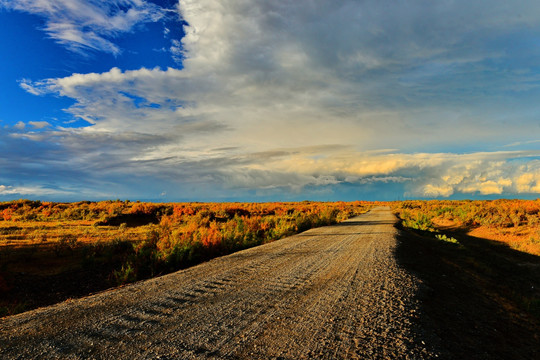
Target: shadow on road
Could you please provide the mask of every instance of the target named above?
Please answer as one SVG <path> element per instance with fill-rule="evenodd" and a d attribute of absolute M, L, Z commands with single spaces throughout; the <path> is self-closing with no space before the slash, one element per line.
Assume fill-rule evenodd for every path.
<path fill-rule="evenodd" d="M 401 266 L 419 277 L 423 283 L 422 289 L 418 295 L 423 306 L 422 326 L 436 334 L 441 341 L 445 357 L 453 359 L 540 359 L 540 257 L 519 252 L 493 241 L 471 237 L 458 232 L 446 234 L 458 240 L 460 244 L 450 243 L 436 239 L 433 233 L 417 231 L 403 230 L 400 234 L 396 255 Z"/>

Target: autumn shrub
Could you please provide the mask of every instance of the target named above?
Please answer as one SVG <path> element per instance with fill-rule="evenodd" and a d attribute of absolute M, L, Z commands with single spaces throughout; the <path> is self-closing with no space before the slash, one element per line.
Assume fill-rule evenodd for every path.
<path fill-rule="evenodd" d="M 84 268 L 114 268 L 110 278 L 119 284 L 186 267 L 211 258 L 255 246 L 319 226 L 332 224 L 366 211 L 372 204 L 365 202 L 350 202 L 324 203 L 307 201 L 292 203 L 190 203 L 160 204 L 114 200 L 91 202 L 63 203 L 18 200 L 0 203 L 0 239 L 7 246 L 38 243 L 54 251 L 58 257 L 70 255 L 70 263 L 78 256 Z M 39 226 L 29 225 L 39 222 Z"/>
<path fill-rule="evenodd" d="M 136 280 L 137 280 L 137 275 L 132 267 L 130 263 L 123 264 L 120 270 L 114 270 L 113 273 L 113 277 L 115 281 L 116 284 L 120 285 L 132 282 Z"/>
<path fill-rule="evenodd" d="M 511 200 L 473 201 L 469 200 L 455 201 L 444 200 L 440 201 L 435 200 L 431 201 L 406 201 L 393 203 L 394 208 L 401 214 L 408 214 L 414 217 L 417 214 L 421 213 L 432 219 L 438 217 L 455 221 L 466 226 L 510 227 L 529 226 L 536 226 L 540 221 L 539 215 L 540 209 L 540 200 Z"/>
<path fill-rule="evenodd" d="M 308 203 L 291 203 L 289 204 L 196 204 L 190 207 L 178 204 L 169 207 L 168 215 L 162 215 L 159 225 L 149 227 L 145 240 L 138 244 L 122 266 L 114 275 L 119 283 L 133 278 L 139 279 L 182 268 L 222 255 L 255 246 L 303 231 L 313 227 L 332 224 L 364 211 L 366 206 L 340 204 L 338 208 L 332 204 Z M 136 209 L 142 209 L 141 204 Z"/>
<path fill-rule="evenodd" d="M 415 229 L 429 229 L 430 223 L 437 219 L 445 219 L 454 221 L 456 225 L 466 228 L 474 228 L 482 226 L 492 229 L 499 233 L 513 233 L 516 237 L 506 241 L 512 248 L 534 254 L 540 254 L 540 246 L 535 244 L 536 235 L 527 236 L 530 231 L 535 231 L 540 223 L 540 199 L 535 200 L 500 200 L 486 201 L 458 200 L 454 201 L 444 200 L 395 202 L 391 205 L 403 220 L 403 225 Z M 521 233 L 526 235 L 519 235 Z"/>

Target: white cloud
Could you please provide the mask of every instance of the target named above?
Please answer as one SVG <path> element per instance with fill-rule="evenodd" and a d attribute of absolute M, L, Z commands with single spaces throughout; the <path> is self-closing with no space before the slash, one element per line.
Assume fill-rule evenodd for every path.
<path fill-rule="evenodd" d="M 43 92 L 39 91 L 36 87 L 32 82 L 31 80 L 27 79 L 23 79 L 19 81 L 19 86 L 26 91 L 31 94 L 36 95 L 43 95 Z"/>
<path fill-rule="evenodd" d="M 111 0 L 107 1 L 91 0 L 0 0 L 0 6 L 8 9 L 22 11 L 41 16 L 45 19 L 44 31 L 53 39 L 73 51 L 84 53 L 89 50 L 95 50 L 110 53 L 117 55 L 122 51 L 113 41 L 118 34 L 132 31 L 134 27 L 140 24 L 159 21 L 165 14 L 165 10 L 154 4 L 143 0 Z"/>
<path fill-rule="evenodd" d="M 454 190 L 452 186 L 448 185 L 440 185 L 427 184 L 422 187 L 423 195 L 423 196 L 436 198 L 437 197 L 446 197 L 451 196 L 454 192 Z"/>
<path fill-rule="evenodd" d="M 0 185 L 0 193 L 5 193 L 10 190 L 9 189 L 8 187 L 4 185 Z"/>
<path fill-rule="evenodd" d="M 48 189 L 43 187 L 37 186 L 28 186 L 16 187 L 5 185 L 0 185 L 0 196 L 5 195 L 19 195 L 23 196 L 32 195 L 36 196 L 47 195 L 63 195 L 68 192 L 55 189 Z"/>
<path fill-rule="evenodd" d="M 13 126 L 15 129 L 22 130 L 26 127 L 25 123 L 21 121 L 18 122 Z"/>
<path fill-rule="evenodd" d="M 46 121 L 29 121 L 28 123 L 33 127 L 37 129 L 41 129 L 51 126 L 49 125 L 51 124 Z"/>
<path fill-rule="evenodd" d="M 522 152 L 477 153 L 461 155 L 454 155 L 448 154 L 448 160 L 440 166 L 427 167 L 417 175 L 417 180 L 411 186 L 410 194 L 414 196 L 437 197 L 445 197 L 455 194 L 476 195 L 529 194 L 540 193 L 540 188 L 537 184 L 540 179 L 540 163 L 537 159 L 540 152 Z"/>
<path fill-rule="evenodd" d="M 174 39 L 171 42 L 171 46 L 169 50 L 172 55 L 174 60 L 178 63 L 181 63 L 183 54 L 184 54 L 181 44 L 182 43 L 178 40 Z"/>

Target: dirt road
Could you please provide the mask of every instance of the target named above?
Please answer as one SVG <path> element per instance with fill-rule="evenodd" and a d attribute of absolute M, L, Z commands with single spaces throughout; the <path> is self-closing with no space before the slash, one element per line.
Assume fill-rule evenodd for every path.
<path fill-rule="evenodd" d="M 394 254 L 397 243 L 394 217 L 388 208 L 381 207 L 339 225 L 309 230 L 301 234 L 214 260 L 186 270 L 84 298 L 10 317 L 0 320 L 0 359 L 56 359 L 302 359 L 307 358 L 330 359 L 412 359 L 433 358 L 437 356 L 432 339 L 418 325 L 419 305 L 415 297 L 418 287 L 417 280 L 397 265 Z"/>

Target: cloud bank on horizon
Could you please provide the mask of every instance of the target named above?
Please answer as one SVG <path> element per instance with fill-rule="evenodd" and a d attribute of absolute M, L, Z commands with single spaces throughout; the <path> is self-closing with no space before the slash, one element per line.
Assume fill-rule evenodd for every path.
<path fill-rule="evenodd" d="M 540 101 L 540 46 L 540 5 L 533 1 L 491 1 L 488 6 L 479 1 L 329 1 L 184 0 L 174 3 L 133 0 L 98 1 L 0 0 L 4 13 L 17 12 L 42 19 L 42 26 L 27 31 L 44 34 L 84 62 L 99 62 L 100 53 L 118 56 L 128 51 L 121 46 L 123 36 L 135 36 L 146 27 L 168 21 L 155 35 L 167 36 L 171 20 L 182 30 L 182 38 L 170 40 L 170 47 L 162 49 L 172 59 L 168 66 L 125 68 L 120 61 L 106 71 L 89 71 L 42 78 L 18 77 L 19 91 L 37 99 L 69 99 L 64 123 L 48 121 L 46 116 L 32 119 L 5 119 L 0 138 L 0 198 L 28 197 L 62 199 L 107 198 L 157 199 L 166 193 L 166 200 L 266 200 L 317 199 L 323 200 L 473 197 L 537 197 L 540 192 Z M 152 41 L 138 45 L 151 50 Z"/>

